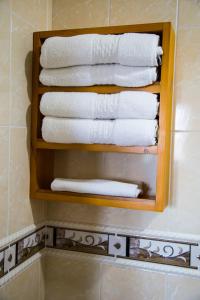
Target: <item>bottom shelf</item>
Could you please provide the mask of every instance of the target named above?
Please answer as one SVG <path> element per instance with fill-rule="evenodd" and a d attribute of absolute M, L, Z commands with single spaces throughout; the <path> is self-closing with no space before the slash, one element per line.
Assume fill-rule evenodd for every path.
<path fill-rule="evenodd" d="M 50 190 L 46 189 L 40 189 L 35 192 L 31 192 L 31 199 L 40 200 L 45 200 L 60 201 L 78 203 L 85 204 L 89 204 L 101 206 L 105 206 L 122 208 L 142 210 L 156 211 L 156 202 L 155 197 L 137 198 L 115 197 L 111 196 L 107 196 L 92 194 L 84 194 L 69 192 L 54 192 Z"/>

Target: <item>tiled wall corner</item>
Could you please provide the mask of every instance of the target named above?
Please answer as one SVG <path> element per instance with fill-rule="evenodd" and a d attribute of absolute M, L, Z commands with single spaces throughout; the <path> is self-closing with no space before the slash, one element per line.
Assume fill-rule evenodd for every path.
<path fill-rule="evenodd" d="M 26 1 L 2 0 L 0 3 L 0 41 L 2 46 L 0 52 L 1 67 L 0 86 L 0 101 L 1 105 L 0 114 L 0 139 L 1 143 L 0 160 L 1 165 L 0 186 L 0 208 L 1 212 L 0 225 L 0 239 L 23 228 L 33 223 L 38 223 L 45 219 L 45 211 L 44 202 L 31 202 L 29 198 L 29 168 L 30 110 L 31 92 L 32 34 L 35 31 L 48 29 L 51 24 L 52 16 L 52 0 L 36 1 Z"/>
<path fill-rule="evenodd" d="M 0 288 L 0 299 L 5 300 L 28 300 L 26 299 L 33 300 L 44 300 L 44 296 L 40 291 L 40 277 L 41 271 L 40 264 L 40 260 L 38 260 L 32 264 L 26 268 L 26 269 L 21 272 L 20 272 L 10 281 Z"/>

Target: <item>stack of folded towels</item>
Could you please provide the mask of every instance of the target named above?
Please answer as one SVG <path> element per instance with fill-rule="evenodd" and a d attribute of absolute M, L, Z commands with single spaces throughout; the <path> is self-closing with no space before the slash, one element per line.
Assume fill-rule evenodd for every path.
<path fill-rule="evenodd" d="M 145 86 L 151 84 L 157 80 L 157 67 L 161 61 L 162 49 L 159 45 L 159 35 L 153 34 L 131 33 L 127 33 L 119 35 L 110 35 L 88 34 L 80 35 L 69 37 L 53 37 L 46 39 L 41 48 L 41 52 L 40 63 L 43 68 L 40 74 L 40 80 L 42 84 L 49 86 L 83 86 L 112 84 L 120 86 L 133 87 Z"/>
<path fill-rule="evenodd" d="M 157 134 L 157 122 L 156 118 L 158 109 L 157 95 L 148 92 L 128 91 L 115 94 L 105 94 L 68 92 L 52 92 L 46 93 L 42 96 L 40 104 L 40 110 L 44 117 L 42 127 L 42 136 L 45 141 L 57 143 L 74 143 L 93 144 L 97 143 L 104 144 L 113 144 L 123 146 L 147 146 L 156 144 Z"/>
<path fill-rule="evenodd" d="M 157 95 L 151 93 L 139 91 L 124 91 L 115 94 L 80 93 L 76 92 L 51 92 L 43 94 L 40 104 L 40 110 L 44 117 L 42 125 L 42 136 L 45 141 L 58 143 L 111 144 L 122 146 L 146 146 L 155 145 L 157 141 L 157 132 L 158 124 L 156 118 L 158 111 L 158 102 Z M 157 69 L 163 49 L 159 46 L 159 36 L 154 34 L 146 34 L 128 33 L 120 35 L 104 35 L 92 34 L 69 37 L 54 37 L 46 39 L 41 49 L 40 61 L 43 68 L 40 74 L 40 80 L 44 85 L 55 86 L 86 86 L 98 84 L 112 84 L 130 87 L 142 86 L 152 84 L 157 78 Z M 128 197 L 138 197 L 141 191 L 140 185 L 106 180 L 90 180 L 56 179 L 51 184 L 52 190 L 77 192 Z"/>

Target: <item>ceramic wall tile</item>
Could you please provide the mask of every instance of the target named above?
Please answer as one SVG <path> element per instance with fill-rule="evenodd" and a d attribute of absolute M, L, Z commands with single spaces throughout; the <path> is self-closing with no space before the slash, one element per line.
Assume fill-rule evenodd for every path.
<path fill-rule="evenodd" d="M 5 34 L 9 34 L 10 30 L 10 2 L 6 0 L 1 0 L 0 3 L 0 29 L 1 27 L 0 33 L 0 37 L 5 36 Z"/>
<path fill-rule="evenodd" d="M 186 29 L 182 29 L 178 30 L 177 43 L 176 66 L 175 86 L 175 90 L 174 97 L 176 106 L 175 109 L 175 130 L 200 130 L 199 97 L 198 89 L 200 82 L 200 55 L 198 50 L 200 46 L 200 27 L 198 28 Z"/>
<path fill-rule="evenodd" d="M 27 23 L 17 15 L 13 15 L 12 18 L 13 25 L 12 38 L 12 75 L 12 95 L 11 118 L 11 124 L 15 126 L 24 126 L 29 125 L 30 119 L 30 103 L 31 99 L 32 61 L 32 47 L 33 31 L 36 31 L 36 27 L 33 27 L 32 24 Z"/>
<path fill-rule="evenodd" d="M 166 287 L 166 300 L 196 300 L 200 299 L 200 288 L 199 290 L 200 282 L 200 278 L 194 278 L 189 276 L 173 275 L 169 275 L 167 276 Z"/>
<path fill-rule="evenodd" d="M 109 235 L 109 244 L 108 251 L 109 255 L 119 256 L 121 257 L 125 257 L 127 253 L 127 237 L 123 236 Z"/>
<path fill-rule="evenodd" d="M 5 248 L 4 264 L 4 271 L 5 273 L 11 270 L 15 267 L 16 263 L 16 244 L 9 246 L 6 250 Z"/>
<path fill-rule="evenodd" d="M 102 280 L 101 289 L 101 299 L 108 300 L 119 300 L 123 299 L 130 300 L 134 299 L 135 300 L 163 300 L 165 292 L 165 275 L 156 272 L 152 272 L 135 269 L 129 268 L 123 268 L 115 266 L 107 265 L 106 264 L 102 266 L 102 271 L 101 276 Z"/>
<path fill-rule="evenodd" d="M 199 26 L 200 28 L 200 2 L 197 0 L 179 0 L 179 6 L 178 23 L 179 27 L 186 27 Z"/>
<path fill-rule="evenodd" d="M 46 290 L 45 281 L 45 269 L 46 267 L 45 262 L 46 264 L 45 256 L 43 256 L 38 260 L 39 276 L 39 300 L 45 300 L 45 294 Z"/>
<path fill-rule="evenodd" d="M 151 23 L 169 21 L 173 22 L 174 28 L 176 24 L 176 20 L 177 0 L 167 0 L 169 1 L 161 0 L 150 0 L 152 1 L 146 0 L 141 1 L 139 0 L 111 0 L 110 26 L 111 25 L 136 24 L 143 23 Z"/>
<path fill-rule="evenodd" d="M 100 300 L 100 266 L 98 263 L 90 261 L 87 262 L 79 260 L 74 260 L 64 258 L 66 257 L 56 256 L 52 259 L 52 256 L 46 256 L 46 268 L 45 272 L 46 278 L 46 299 L 51 300 L 55 299 L 64 300 L 67 298 L 69 300 L 79 299 L 82 300 Z"/>
<path fill-rule="evenodd" d="M 5 38 L 0 36 L 0 43 L 2 46 L 0 49 L 0 63 L 1 67 L 0 72 L 0 103 L 1 107 L 0 114 L 0 125 L 8 125 L 9 123 L 9 113 L 10 93 L 10 89 L 9 91 L 10 85 L 10 37 L 8 33 Z"/>
<path fill-rule="evenodd" d="M 53 29 L 63 29 L 72 28 L 87 27 L 104 26 L 108 25 L 109 9 L 109 0 L 100 0 L 102 1 L 96 0 L 91 1 L 85 0 L 75 0 L 77 1 L 69 0 L 53 0 Z"/>
<path fill-rule="evenodd" d="M 13 128 L 11 131 L 11 145 L 10 172 L 9 176 L 10 194 L 10 216 L 9 233 L 12 233 L 21 229 L 33 223 L 38 223 L 44 221 L 45 215 L 44 206 L 44 202 L 40 201 L 31 201 L 29 198 L 29 182 L 30 178 L 29 163 L 29 138 L 27 135 L 27 129 L 23 128 Z"/>
<path fill-rule="evenodd" d="M 28 300 L 26 299 L 33 300 L 42 300 L 40 299 L 39 298 L 39 283 L 38 262 L 39 261 L 35 262 L 30 266 L 22 272 L 18 273 L 15 278 L 6 284 L 5 289 L 4 287 L 5 297 L 3 300 Z"/>
<path fill-rule="evenodd" d="M 0 128 L 0 139 L 1 143 L 0 152 L 0 164 L 1 168 L 0 175 L 0 210 L 1 214 L 0 221 L 0 239 L 6 236 L 7 234 L 7 228 L 8 222 L 7 218 L 8 214 L 8 170 L 9 152 L 8 154 L 9 144 L 8 146 L 9 140 L 8 142 L 9 137 L 8 135 L 9 131 L 8 128 Z"/>
<path fill-rule="evenodd" d="M 11 0 L 12 2 L 12 13 L 17 16 L 21 18 L 25 22 L 37 28 L 37 30 L 46 30 L 47 28 L 47 22 L 48 22 L 47 18 L 47 14 L 48 6 L 50 1 L 48 0 L 41 0 L 43 1 L 35 0 L 25 0 L 27 1 L 19 0 Z"/>
<path fill-rule="evenodd" d="M 6 290 L 5 286 L 1 287 L 0 288 L 0 299 L 5 300 L 6 298 L 6 294 L 5 296 Z"/>
<path fill-rule="evenodd" d="M 0 66 L 1 64 L 0 73 L 0 108 L 1 106 L 0 113 L 0 125 L 8 125 L 9 123 L 9 109 L 10 95 L 9 91 L 10 85 L 10 28 L 11 24 L 10 11 L 9 1 L 3 0 L 1 1 L 0 2 L 0 44 L 2 45 L 0 48 Z"/>

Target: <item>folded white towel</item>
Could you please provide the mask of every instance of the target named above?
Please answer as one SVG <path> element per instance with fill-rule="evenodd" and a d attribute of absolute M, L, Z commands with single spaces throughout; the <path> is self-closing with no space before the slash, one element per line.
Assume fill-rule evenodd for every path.
<path fill-rule="evenodd" d="M 43 118 L 42 131 L 42 136 L 44 140 L 48 142 L 63 143 L 74 143 L 93 144 L 97 143 L 104 144 L 113 144 L 123 146 L 147 146 L 156 144 L 157 130 L 157 121 L 155 120 L 128 119 L 106 120 L 75 119 L 58 118 L 48 117 Z"/>
<path fill-rule="evenodd" d="M 162 53 L 162 49 L 159 45 L 159 36 L 155 34 L 131 33 L 126 33 L 119 35 L 106 35 L 92 34 L 78 35 L 70 37 L 53 37 L 46 39 L 41 48 L 41 53 L 40 62 L 43 68 L 57 68 L 78 65 L 89 65 L 111 63 L 117 63 L 128 66 L 158 66 L 158 59 Z"/>
<path fill-rule="evenodd" d="M 139 195 L 142 191 L 137 184 L 127 183 L 109 180 L 97 179 L 64 179 L 56 178 L 51 184 L 51 189 L 54 191 L 67 191 L 81 193 L 97 194 L 104 195 L 114 196 L 129 197 L 138 197 Z"/>
<path fill-rule="evenodd" d="M 112 64 L 108 65 L 81 66 L 56 69 L 42 69 L 39 77 L 40 81 L 43 85 L 52 86 L 81 86 L 104 85 L 115 85 L 129 87 L 137 87 L 149 85 L 156 81 L 157 77 L 157 71 L 156 67 L 132 67 L 124 66 L 117 64 Z"/>
<path fill-rule="evenodd" d="M 158 111 L 158 106 L 157 95 L 148 92 L 128 91 L 114 94 L 81 93 L 75 92 L 50 92 L 43 94 L 40 104 L 40 110 L 43 115 L 57 117 L 75 118 L 98 119 L 114 119 L 118 118 L 123 119 L 155 119 Z"/>

